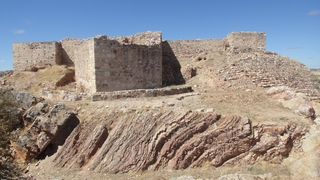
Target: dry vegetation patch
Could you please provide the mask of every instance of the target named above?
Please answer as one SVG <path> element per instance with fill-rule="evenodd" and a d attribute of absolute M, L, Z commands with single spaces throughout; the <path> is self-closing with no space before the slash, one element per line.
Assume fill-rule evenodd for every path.
<path fill-rule="evenodd" d="M 6 81 L 6 84 L 11 86 L 18 90 L 21 90 L 30 92 L 36 95 L 40 89 L 46 88 L 60 90 L 64 90 L 73 91 L 75 90 L 73 81 L 74 82 L 75 81 L 74 76 L 74 68 L 72 67 L 60 66 L 54 66 L 43 69 L 40 69 L 36 72 L 28 72 L 28 71 L 16 73 L 8 77 L 5 77 Z"/>

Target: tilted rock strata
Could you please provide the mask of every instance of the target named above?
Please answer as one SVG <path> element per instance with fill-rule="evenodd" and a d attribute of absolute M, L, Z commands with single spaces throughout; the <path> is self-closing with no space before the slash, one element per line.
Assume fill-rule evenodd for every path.
<path fill-rule="evenodd" d="M 108 117 L 111 121 L 95 123 L 94 121 L 86 127 L 78 126 L 71 134 L 62 148 L 57 155 L 54 160 L 55 165 L 59 167 L 81 167 L 85 166 L 92 170 L 97 172 L 114 173 L 120 173 L 143 170 L 155 170 L 164 168 L 173 169 L 184 169 L 190 167 L 197 167 L 209 163 L 214 166 L 229 165 L 240 163 L 246 163 L 253 164 L 258 161 L 263 160 L 279 163 L 283 158 L 287 157 L 291 150 L 299 146 L 301 136 L 307 131 L 301 127 L 287 124 L 261 124 L 253 125 L 247 117 L 235 116 L 222 117 L 218 114 L 206 113 L 202 113 L 194 111 L 188 111 L 179 113 L 174 112 L 156 113 L 151 112 L 139 114 L 130 113 L 120 117 Z M 107 123 L 112 124 L 113 128 L 108 127 Z"/>

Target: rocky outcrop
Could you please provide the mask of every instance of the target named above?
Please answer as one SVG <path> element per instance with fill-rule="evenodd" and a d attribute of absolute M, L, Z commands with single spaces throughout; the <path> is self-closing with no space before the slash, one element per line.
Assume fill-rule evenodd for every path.
<path fill-rule="evenodd" d="M 312 125 L 309 130 L 306 134 L 302 143 L 301 146 L 302 151 L 301 152 L 298 157 L 290 157 L 285 160 L 283 164 L 287 165 L 292 173 L 293 176 L 298 178 L 301 179 L 318 179 L 320 176 L 320 142 L 320 118 L 318 118 L 314 120 L 315 124 Z"/>
<path fill-rule="evenodd" d="M 17 157 L 23 160 L 30 160 L 38 155 L 45 150 L 47 146 L 51 143 L 53 145 L 63 144 L 64 140 L 78 123 L 78 121 L 72 111 L 71 111 L 63 104 L 56 104 L 50 111 L 47 115 L 42 112 L 39 112 L 36 108 L 32 107 L 26 111 L 23 117 L 26 125 L 31 124 L 25 133 L 20 136 L 14 146 Z"/>
<path fill-rule="evenodd" d="M 66 141 L 66 145 L 62 147 L 62 150 L 58 153 L 56 159 L 55 157 L 55 161 L 60 167 L 66 166 L 64 167 L 74 168 L 81 167 L 85 164 L 87 164 L 89 160 L 97 151 L 101 147 L 103 143 L 106 139 L 108 135 L 107 127 L 101 125 L 94 127 L 94 123 L 92 123 L 84 130 L 81 126 L 77 126 Z M 70 153 L 64 153 L 68 151 Z"/>
<path fill-rule="evenodd" d="M 0 86 L 0 90 L 5 94 L 5 98 L 13 103 L 15 103 L 17 107 L 24 109 L 24 110 L 27 109 L 33 105 L 36 104 L 37 100 L 35 96 L 32 94 L 28 92 L 22 91 L 18 91 L 13 89 L 12 87 L 8 86 Z"/>
<path fill-rule="evenodd" d="M 274 99 L 280 101 L 283 105 L 283 106 L 293 110 L 295 113 L 304 116 L 313 120 L 316 118 L 315 110 L 314 109 L 309 103 L 309 101 L 307 97 L 303 94 L 299 93 L 294 93 L 289 87 L 283 86 L 279 86 L 281 87 L 274 87 L 270 88 L 267 92 L 268 95 L 272 95 Z"/>
<path fill-rule="evenodd" d="M 6 71 L 0 71 L 0 77 L 6 76 L 12 74 L 13 74 L 13 70 L 8 70 Z"/>
<path fill-rule="evenodd" d="M 33 105 L 36 104 L 37 101 L 33 94 L 32 94 L 28 92 L 13 90 L 12 93 L 15 99 L 15 100 L 19 105 L 21 107 L 24 109 L 27 109 Z"/>
<path fill-rule="evenodd" d="M 235 116 L 221 117 L 220 115 L 212 113 L 203 113 L 195 111 L 185 111 L 187 112 L 144 113 L 140 114 L 130 113 L 118 117 L 114 115 L 107 117 L 105 121 L 97 123 L 94 119 L 88 126 L 79 125 L 70 135 L 54 160 L 55 165 L 59 167 L 81 167 L 86 166 L 90 170 L 98 172 L 116 173 L 120 173 L 143 170 L 155 170 L 164 168 L 173 169 L 184 169 L 190 167 L 199 167 L 209 162 L 212 166 L 219 166 L 232 165 L 244 163 L 249 164 L 253 164 L 259 161 L 270 161 L 274 163 L 279 163 L 293 151 L 299 149 L 301 136 L 306 133 L 306 129 L 299 126 L 286 124 L 273 123 L 253 124 L 247 117 Z"/>
<path fill-rule="evenodd" d="M 59 77 L 55 84 L 55 86 L 58 86 L 56 87 L 67 85 L 68 83 L 75 82 L 75 74 L 74 69 L 68 69 L 66 72 Z"/>

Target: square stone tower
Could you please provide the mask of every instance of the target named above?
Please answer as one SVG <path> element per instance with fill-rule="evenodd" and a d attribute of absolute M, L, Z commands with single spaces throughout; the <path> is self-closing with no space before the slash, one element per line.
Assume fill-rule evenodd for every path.
<path fill-rule="evenodd" d="M 143 32 L 132 36 L 124 37 L 110 37 L 103 35 L 96 36 L 88 39 L 77 45 L 76 45 L 74 65 L 75 63 L 77 87 L 80 91 L 88 92 L 104 92 L 120 90 L 154 88 L 162 86 L 162 32 Z"/>

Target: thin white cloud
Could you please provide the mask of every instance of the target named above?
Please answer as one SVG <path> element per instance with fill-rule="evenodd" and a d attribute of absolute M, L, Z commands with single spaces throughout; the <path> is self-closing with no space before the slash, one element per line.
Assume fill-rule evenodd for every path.
<path fill-rule="evenodd" d="M 4 60 L 0 60 L 0 63 L 5 62 Z"/>
<path fill-rule="evenodd" d="M 29 19 L 25 19 L 22 21 L 26 24 L 32 24 L 32 21 L 28 20 Z"/>
<path fill-rule="evenodd" d="M 25 30 L 21 29 L 22 30 L 13 30 L 11 31 L 15 34 L 21 34 L 25 33 Z"/>
<path fill-rule="evenodd" d="M 295 49 L 302 49 L 302 47 L 291 47 L 287 48 L 288 50 Z"/>
<path fill-rule="evenodd" d="M 309 15 L 315 15 L 320 14 L 320 10 L 312 10 L 312 11 L 307 14 Z"/>
<path fill-rule="evenodd" d="M 313 59 L 313 57 L 309 57 L 309 59 Z"/>

